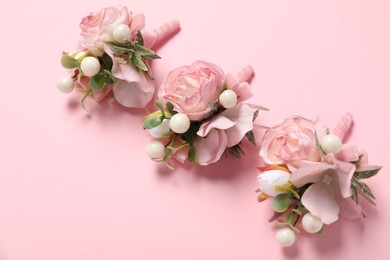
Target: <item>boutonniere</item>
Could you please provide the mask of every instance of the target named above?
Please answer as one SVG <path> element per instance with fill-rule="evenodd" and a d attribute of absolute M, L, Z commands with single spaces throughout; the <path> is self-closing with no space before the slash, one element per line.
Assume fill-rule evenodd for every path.
<path fill-rule="evenodd" d="M 155 161 L 164 163 L 171 168 L 169 161 L 174 158 L 182 162 L 186 160 L 194 164 L 207 165 L 218 161 L 226 150 L 238 158 L 244 153 L 241 145 L 242 139 L 247 139 L 255 145 L 256 141 L 253 133 L 254 123 L 260 110 L 265 110 L 265 108 L 245 103 L 243 103 L 253 95 L 248 82 L 253 74 L 253 68 L 249 65 L 235 77 L 231 74 L 225 74 L 217 65 L 203 61 L 197 61 L 189 66 L 183 66 L 175 69 L 169 73 L 159 89 L 158 96 L 159 100 L 155 103 L 159 109 L 145 117 L 143 121 L 144 128 L 156 139 L 148 144 L 146 150 L 149 157 Z"/>
<path fill-rule="evenodd" d="M 269 166 L 259 168 L 260 172 L 258 177 L 259 193 L 258 200 L 262 201 L 271 198 L 274 214 L 269 221 L 283 227 L 277 231 L 276 238 L 282 247 L 294 245 L 296 235 L 302 227 L 306 232 L 319 234 L 323 232 L 326 226 L 336 222 L 340 216 L 350 220 L 364 217 L 360 203 L 363 198 L 374 205 L 374 193 L 364 181 L 376 175 L 382 167 L 368 164 L 366 152 L 359 150 L 355 144 L 342 142 L 352 123 L 352 115 L 347 113 L 332 131 L 319 121 L 314 121 L 298 116 L 291 117 L 279 124 L 267 130 L 264 136 L 260 155 Z"/>
<path fill-rule="evenodd" d="M 153 31 L 144 30 L 145 24 L 145 18 L 143 14 L 133 14 L 125 7 L 108 7 L 84 17 L 80 24 L 82 40 L 77 51 L 73 52 L 64 52 L 61 58 L 61 65 L 70 71 L 70 75 L 61 78 L 56 85 L 62 93 L 69 93 L 76 89 L 84 94 L 81 100 L 82 106 L 86 97 L 91 97 L 98 102 L 111 95 L 117 102 L 126 107 L 144 107 L 153 97 L 155 90 L 155 84 L 153 72 L 151 71 L 149 61 L 161 58 L 152 50 L 153 46 L 160 44 L 170 36 L 179 30 L 179 23 L 174 20 Z"/>

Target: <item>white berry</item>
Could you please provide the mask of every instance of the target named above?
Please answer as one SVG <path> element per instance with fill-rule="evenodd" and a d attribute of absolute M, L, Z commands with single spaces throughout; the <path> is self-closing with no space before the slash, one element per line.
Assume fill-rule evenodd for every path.
<path fill-rule="evenodd" d="M 288 247 L 292 246 L 295 242 L 296 238 L 294 231 L 287 227 L 281 229 L 276 232 L 276 239 L 280 245 L 280 246 L 284 247 Z"/>
<path fill-rule="evenodd" d="M 342 142 L 340 138 L 338 136 L 331 134 L 324 136 L 323 139 L 321 141 L 321 148 L 327 153 L 332 153 L 336 154 L 340 151 L 342 146 Z"/>
<path fill-rule="evenodd" d="M 123 43 L 131 39 L 131 30 L 128 25 L 124 24 L 119 24 L 114 28 L 113 32 L 113 36 L 114 40 L 120 43 Z"/>
<path fill-rule="evenodd" d="M 63 76 L 65 77 L 61 77 L 57 83 L 57 88 L 63 93 L 69 93 L 73 90 L 74 86 L 74 82 L 72 78 L 68 76 Z"/>
<path fill-rule="evenodd" d="M 159 141 L 155 140 L 151 142 L 146 146 L 146 152 L 148 156 L 152 159 L 160 159 L 164 156 L 165 152 L 165 146 Z"/>
<path fill-rule="evenodd" d="M 305 231 L 306 231 L 309 233 L 316 233 L 320 231 L 322 229 L 323 225 L 323 224 L 319 218 L 315 216 L 310 213 L 308 213 L 304 215 L 302 219 L 302 225 Z"/>
<path fill-rule="evenodd" d="M 100 63 L 98 59 L 94 57 L 85 57 L 81 62 L 81 63 L 80 67 L 82 72 L 85 76 L 90 77 L 94 76 L 99 73 L 100 69 Z"/>
<path fill-rule="evenodd" d="M 237 96 L 235 92 L 231 90 L 225 90 L 220 94 L 219 99 L 220 104 L 225 108 L 230 108 L 234 107 L 237 103 Z"/>
<path fill-rule="evenodd" d="M 173 115 L 169 122 L 171 130 L 175 132 L 176 133 L 180 134 L 184 133 L 189 129 L 190 125 L 190 121 L 187 115 L 186 115 L 182 113 L 178 113 L 174 115 Z"/>

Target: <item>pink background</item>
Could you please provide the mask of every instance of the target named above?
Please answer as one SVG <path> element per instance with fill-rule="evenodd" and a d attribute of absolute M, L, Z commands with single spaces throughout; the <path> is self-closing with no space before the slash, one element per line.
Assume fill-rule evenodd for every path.
<path fill-rule="evenodd" d="M 122 2 L 104 0 L 94 1 L 10 1 L 0 0 L 0 76 L 0 260 L 42 260 L 205 259 L 390 259 L 388 236 L 390 230 L 389 177 L 387 164 L 390 160 L 389 88 L 390 84 L 390 0 L 356 1 L 327 0 L 321 1 L 270 1 L 240 0 L 235 2 L 202 0 L 192 1 L 168 0 L 160 1 L 142 0 Z M 88 102 L 88 114 L 73 102 L 76 97 L 63 95 L 56 90 L 56 80 L 66 72 L 59 65 L 60 52 L 73 50 L 80 38 L 78 24 L 82 17 L 91 11 L 115 4 L 128 5 L 129 9 L 147 14 L 147 28 L 153 28 L 172 18 L 181 20 L 182 32 L 157 51 L 164 58 L 153 65 L 159 83 L 170 69 L 203 58 L 220 65 L 225 71 L 236 72 L 248 63 L 254 66 L 256 74 L 252 84 L 255 94 L 252 102 L 271 108 L 270 112 L 262 114 L 264 124 L 274 123 L 293 113 L 313 118 L 318 115 L 332 127 L 344 112 L 351 111 L 355 116 L 355 127 L 350 139 L 369 151 L 371 162 L 385 166 L 380 175 L 369 181 L 377 197 L 378 208 L 366 207 L 366 220 L 354 222 L 340 221 L 328 228 L 322 237 L 300 235 L 294 248 L 281 249 L 274 239 L 275 227 L 266 221 L 272 213 L 268 203 L 258 205 L 255 194 L 258 159 L 257 149 L 246 146 L 248 155 L 240 160 L 231 158 L 209 167 L 179 168 L 172 173 L 150 161 L 144 153 L 144 147 L 150 139 L 139 123 L 145 110 L 126 110 L 111 102 L 98 106 Z"/>

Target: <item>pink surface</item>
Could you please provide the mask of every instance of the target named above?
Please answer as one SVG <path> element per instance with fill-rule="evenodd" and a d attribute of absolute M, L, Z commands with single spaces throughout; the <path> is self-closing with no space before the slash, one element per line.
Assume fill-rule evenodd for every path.
<path fill-rule="evenodd" d="M 79 39 L 78 22 L 90 11 L 116 3 L 112 1 L 10 1 L 0 0 L 1 70 L 0 104 L 0 260 L 54 260 L 191 259 L 390 259 L 388 239 L 390 213 L 388 185 L 390 179 L 387 165 L 390 160 L 389 88 L 390 84 L 390 2 L 385 0 L 359 1 L 269 1 L 241 0 L 229 5 L 226 1 L 199 0 L 190 2 L 174 0 L 157 1 L 147 0 L 120 2 L 136 12 L 144 12 L 147 17 L 147 28 L 154 28 L 173 18 L 181 20 L 182 32 L 157 52 L 164 58 L 153 65 L 159 83 L 170 69 L 204 58 L 221 66 L 225 71 L 235 73 L 250 62 L 257 72 L 252 84 L 255 94 L 251 101 L 271 108 L 271 112 L 263 113 L 264 123 L 276 122 L 293 113 L 313 118 L 318 115 L 332 127 L 344 112 L 353 112 L 356 123 L 350 139 L 369 151 L 371 163 L 385 165 L 380 175 L 369 181 L 377 196 L 378 208 L 366 207 L 367 218 L 363 221 L 353 222 L 340 221 L 327 229 L 323 237 L 300 235 L 295 248 L 281 249 L 274 239 L 275 229 L 266 221 L 272 213 L 268 204 L 257 204 L 255 192 L 258 160 L 257 149 L 247 146 L 249 155 L 242 159 L 223 160 L 211 167 L 179 168 L 173 173 L 149 161 L 143 149 L 149 138 L 140 123 L 144 110 L 125 110 L 112 102 L 99 106 L 87 102 L 89 114 L 73 103 L 74 97 L 62 95 L 56 88 L 57 79 L 65 73 L 58 62 L 62 50 L 73 50 Z"/>

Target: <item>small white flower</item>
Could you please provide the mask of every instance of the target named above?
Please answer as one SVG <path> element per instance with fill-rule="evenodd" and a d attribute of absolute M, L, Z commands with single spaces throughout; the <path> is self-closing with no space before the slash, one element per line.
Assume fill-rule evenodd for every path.
<path fill-rule="evenodd" d="M 259 174 L 258 178 L 257 178 L 260 190 L 267 195 L 273 197 L 284 192 L 276 192 L 275 189 L 276 186 L 282 186 L 288 183 L 290 174 L 288 172 L 281 170 L 270 170 Z"/>
<path fill-rule="evenodd" d="M 170 119 L 164 119 L 162 123 L 159 125 L 151 129 L 147 129 L 147 130 L 152 137 L 157 138 L 161 138 L 165 136 L 169 135 L 170 127 Z"/>

